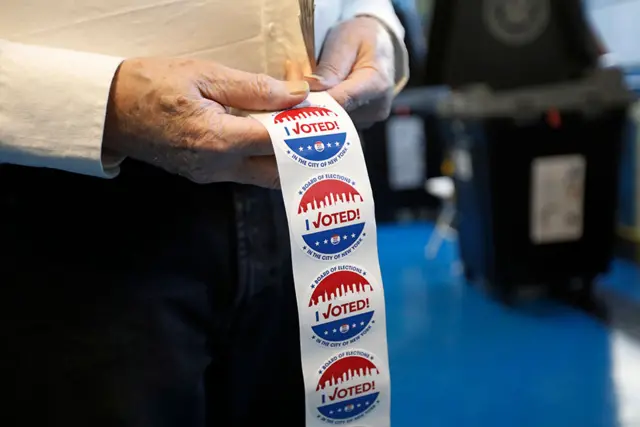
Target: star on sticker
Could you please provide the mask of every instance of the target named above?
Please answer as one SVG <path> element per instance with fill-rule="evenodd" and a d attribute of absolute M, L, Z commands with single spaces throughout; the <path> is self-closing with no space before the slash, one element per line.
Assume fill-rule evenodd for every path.
<path fill-rule="evenodd" d="M 306 250 L 308 248 L 305 246 L 303 246 L 303 250 Z"/>
<path fill-rule="evenodd" d="M 312 147 L 310 145 L 307 147 L 309 151 L 310 149 L 311 151 Z"/>
<path fill-rule="evenodd" d="M 335 142 L 335 145 L 338 146 L 340 145 L 340 142 Z"/>
<path fill-rule="evenodd" d="M 357 407 L 361 407 L 361 403 L 360 405 L 358 402 Z"/>
<path fill-rule="evenodd" d="M 328 335 L 329 332 L 327 331 L 326 330 L 324 334 L 327 335 Z"/>
<path fill-rule="evenodd" d="M 326 238 L 324 241 L 324 244 L 328 244 L 328 240 Z"/>
<path fill-rule="evenodd" d="M 363 233 L 363 237 L 366 237 L 366 233 Z"/>
<path fill-rule="evenodd" d="M 301 191 L 299 191 L 299 195 L 302 195 L 304 193 Z"/>
<path fill-rule="evenodd" d="M 347 239 L 347 235 L 345 235 L 342 237 L 346 240 Z"/>
<path fill-rule="evenodd" d="M 299 150 L 300 152 L 304 151 L 304 147 L 300 146 Z"/>
<path fill-rule="evenodd" d="M 333 333 L 336 333 L 338 331 L 335 329 L 333 329 Z"/>
<path fill-rule="evenodd" d="M 355 328 L 357 325 L 355 323 L 351 326 Z"/>
<path fill-rule="evenodd" d="M 357 237 L 356 236 L 356 234 L 354 233 L 350 236 L 353 238 Z"/>
<path fill-rule="evenodd" d="M 291 154 L 291 151 L 289 150 L 287 150 L 287 154 Z"/>
<path fill-rule="evenodd" d="M 332 146 L 330 142 L 329 144 L 328 142 L 327 147 L 331 147 Z"/>
<path fill-rule="evenodd" d="M 355 186 L 356 184 L 355 180 L 354 182 L 351 183 Z"/>
<path fill-rule="evenodd" d="M 315 245 L 318 246 L 320 245 L 320 242 L 315 242 Z"/>
<path fill-rule="evenodd" d="M 366 323 L 362 322 L 360 324 L 361 326 L 365 326 L 363 325 Z"/>

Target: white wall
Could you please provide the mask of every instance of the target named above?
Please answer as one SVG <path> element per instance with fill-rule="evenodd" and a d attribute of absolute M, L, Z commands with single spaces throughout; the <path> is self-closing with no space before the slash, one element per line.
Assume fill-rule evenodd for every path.
<path fill-rule="evenodd" d="M 586 0 L 590 16 L 593 23 L 616 62 L 622 65 L 640 65 L 640 0 Z"/>

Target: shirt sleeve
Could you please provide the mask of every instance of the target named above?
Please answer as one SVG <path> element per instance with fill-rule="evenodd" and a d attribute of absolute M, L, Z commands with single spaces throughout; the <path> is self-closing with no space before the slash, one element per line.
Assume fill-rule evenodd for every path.
<path fill-rule="evenodd" d="M 396 93 L 400 91 L 407 83 L 409 76 L 409 63 L 408 52 L 404 42 L 405 31 L 394 10 L 391 0 L 343 0 L 342 20 L 350 19 L 354 17 L 363 15 L 373 17 L 379 20 L 385 25 L 392 35 L 395 51 L 395 71 Z"/>
<path fill-rule="evenodd" d="M 0 39 L 0 162 L 35 167 L 52 168 L 80 174 L 109 178 L 117 176 L 121 157 L 103 151 L 102 144 L 107 103 L 112 80 L 123 59 L 95 54 L 20 44 Z"/>

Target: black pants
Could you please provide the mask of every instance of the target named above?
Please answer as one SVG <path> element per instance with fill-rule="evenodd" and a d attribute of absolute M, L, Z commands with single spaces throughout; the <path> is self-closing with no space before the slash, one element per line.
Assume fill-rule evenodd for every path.
<path fill-rule="evenodd" d="M 140 164 L 128 163 L 117 180 L 100 180 L 52 171 L 0 166 L 0 331 L 1 337 L 0 384 L 6 397 L 0 399 L 0 425 L 49 427 L 172 427 L 304 425 L 304 397 L 299 349 L 298 323 L 291 269 L 287 227 L 280 194 L 256 188 L 226 184 L 199 186 Z"/>

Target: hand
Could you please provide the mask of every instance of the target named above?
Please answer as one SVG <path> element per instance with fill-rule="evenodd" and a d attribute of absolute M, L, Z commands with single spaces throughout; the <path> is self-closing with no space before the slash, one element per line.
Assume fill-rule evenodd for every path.
<path fill-rule="evenodd" d="M 229 113 L 229 108 L 253 111 L 276 111 L 292 107 L 305 100 L 309 91 L 309 84 L 303 81 L 282 82 L 267 76 L 242 72 L 209 62 L 186 59 L 145 58 L 127 60 L 122 63 L 113 81 L 107 112 L 104 144 L 107 149 L 156 166 L 202 184 L 228 181 L 279 189 L 279 175 L 269 135 L 265 127 L 251 117 L 237 117 Z"/>
<path fill-rule="evenodd" d="M 389 31 L 375 18 L 362 16 L 342 23 L 330 31 L 324 45 L 318 66 L 313 76 L 307 78 L 313 91 L 327 90 L 349 113 L 354 123 L 360 127 L 369 126 L 388 117 L 394 95 L 395 61 L 393 43 Z"/>

